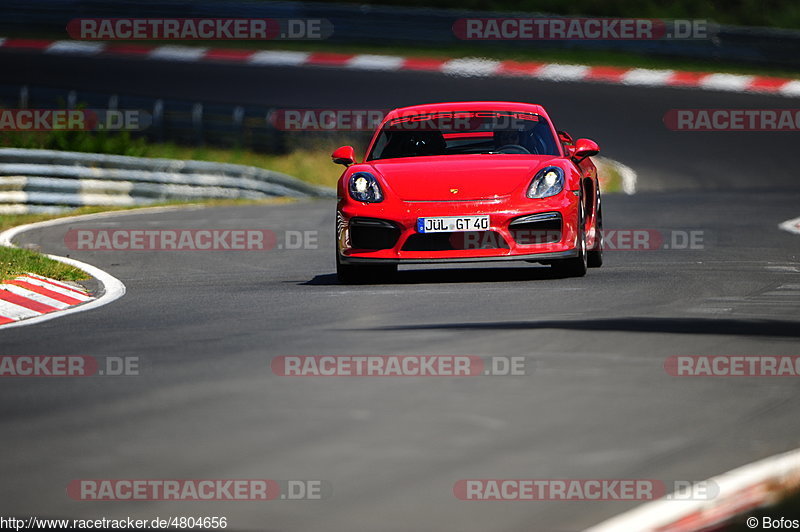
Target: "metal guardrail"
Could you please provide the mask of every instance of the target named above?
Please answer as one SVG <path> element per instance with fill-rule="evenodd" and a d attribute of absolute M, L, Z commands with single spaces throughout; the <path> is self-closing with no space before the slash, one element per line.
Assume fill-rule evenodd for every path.
<path fill-rule="evenodd" d="M 256 199 L 272 197 L 333 197 L 336 192 L 326 187 L 314 186 L 287 175 L 259 168 L 233 164 L 165 159 L 152 159 L 123 156 L 9 148 L 2 148 L 0 152 L 0 213 L 55 212 L 86 205 L 121 206 L 143 205 L 169 200 L 228 199 Z"/>
<path fill-rule="evenodd" d="M 510 16 L 546 16 L 541 14 L 476 11 L 312 2 L 193 0 L 170 2 L 158 0 L 38 0 L 4 0 L 0 5 L 0 31 L 17 31 L 21 27 L 36 31 L 65 33 L 67 22 L 78 17 L 241 17 L 264 18 L 324 18 L 335 28 L 329 40 L 344 43 L 420 44 L 432 47 L 459 43 L 452 30 L 453 22 L 460 18 Z M 525 47 L 621 51 L 702 59 L 723 59 L 731 61 L 790 66 L 800 66 L 800 31 L 721 25 L 712 39 L 705 40 L 591 41 L 537 41 L 533 44 L 525 41 L 480 42 L 481 46 Z"/>

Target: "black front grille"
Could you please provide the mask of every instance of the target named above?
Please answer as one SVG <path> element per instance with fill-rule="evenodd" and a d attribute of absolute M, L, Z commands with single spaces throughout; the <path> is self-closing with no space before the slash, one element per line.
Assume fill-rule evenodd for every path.
<path fill-rule="evenodd" d="M 476 231 L 473 232 L 416 233 L 410 236 L 403 246 L 403 251 L 445 251 L 487 249 L 509 249 L 508 244 L 500 233 L 492 231 Z"/>
<path fill-rule="evenodd" d="M 391 222 L 384 220 L 368 218 L 352 218 L 350 221 L 350 235 L 351 247 L 355 249 L 376 250 L 390 249 L 396 244 L 400 234 L 400 229 Z"/>
<path fill-rule="evenodd" d="M 526 245 L 560 242 L 562 235 L 562 219 L 560 213 L 540 213 L 540 214 L 524 216 L 511 221 L 509 228 L 511 234 L 517 244 Z"/>

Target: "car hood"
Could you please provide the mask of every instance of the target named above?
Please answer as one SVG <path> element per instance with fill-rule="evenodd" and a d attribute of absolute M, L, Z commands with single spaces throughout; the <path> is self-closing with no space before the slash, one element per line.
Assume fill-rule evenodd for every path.
<path fill-rule="evenodd" d="M 391 190 L 402 200 L 415 201 L 448 201 L 490 199 L 507 196 L 517 189 L 528 184 L 537 170 L 554 160 L 552 156 L 528 156 L 504 154 L 492 155 L 436 156 L 381 160 L 368 163 L 377 175 L 381 176 Z"/>

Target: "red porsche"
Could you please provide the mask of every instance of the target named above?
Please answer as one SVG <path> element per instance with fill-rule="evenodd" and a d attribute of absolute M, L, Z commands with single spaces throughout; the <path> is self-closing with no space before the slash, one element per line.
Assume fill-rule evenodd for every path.
<path fill-rule="evenodd" d="M 560 276 L 577 277 L 602 264 L 602 213 L 597 171 L 590 157 L 600 152 L 596 143 L 588 139 L 573 140 L 566 132 L 557 131 L 543 107 L 526 103 L 478 101 L 422 105 L 396 109 L 387 114 L 371 138 L 364 161 L 358 164 L 353 147 L 347 145 L 332 152 L 333 162 L 347 166 L 337 185 L 338 200 L 336 218 L 337 242 L 336 260 L 338 280 L 346 284 L 389 280 L 401 264 L 519 260 L 550 265 Z"/>

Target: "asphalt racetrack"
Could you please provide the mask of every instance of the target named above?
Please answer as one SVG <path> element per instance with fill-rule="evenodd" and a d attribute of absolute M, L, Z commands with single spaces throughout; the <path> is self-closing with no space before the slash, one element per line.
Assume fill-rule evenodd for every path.
<path fill-rule="evenodd" d="M 401 267 L 396 283 L 361 286 L 338 285 L 334 272 L 334 201 L 139 213 L 25 232 L 18 242 L 88 262 L 118 277 L 128 288 L 125 297 L 106 307 L 0 333 L 1 354 L 136 356 L 141 362 L 140 376 L 61 379 L 5 379 L 0 388 L 2 514 L 78 517 L 227 516 L 232 530 L 301 531 L 570 531 L 585 528 L 635 506 L 636 502 L 467 502 L 453 496 L 458 479 L 497 478 L 701 480 L 749 462 L 800 446 L 800 390 L 793 378 L 672 378 L 663 367 L 672 355 L 797 355 L 800 332 L 800 237 L 778 229 L 778 223 L 800 215 L 800 189 L 795 162 L 797 133 L 671 132 L 661 123 L 665 111 L 683 108 L 792 108 L 793 99 L 692 90 L 643 88 L 491 78 L 456 78 L 439 74 L 356 72 L 322 68 L 274 68 L 2 53 L 0 63 L 6 81 L 214 101 L 317 108 L 332 107 L 384 108 L 435 101 L 483 99 L 531 101 L 545 105 L 559 128 L 597 140 L 605 155 L 625 162 L 638 172 L 638 194 L 604 197 L 606 230 L 649 230 L 664 238 L 656 250 L 608 250 L 605 265 L 580 279 L 555 279 L 546 268 L 526 263 Z M 64 494 L 70 480 L 91 479 L 209 478 L 322 479 L 332 487 L 332 496 L 320 501 L 214 502 L 77 502 Z M 463 378 L 291 378 L 274 375 L 269 363 L 279 355 L 371 355 L 525 356 L 528 375 Z M 285 231 L 317 231 L 318 247 L 264 251 L 73 251 L 64 245 L 66 231 L 78 229 L 270 229 L 282 240 Z M 695 230 L 703 244 L 687 250 L 674 239 Z"/>

